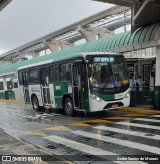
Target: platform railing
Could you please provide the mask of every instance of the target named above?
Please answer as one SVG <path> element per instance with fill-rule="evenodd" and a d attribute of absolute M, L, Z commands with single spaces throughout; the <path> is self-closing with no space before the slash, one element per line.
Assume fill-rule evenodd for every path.
<path fill-rule="evenodd" d="M 154 108 L 154 94 L 155 96 L 154 90 L 154 86 L 144 86 L 138 89 L 140 90 L 135 89 L 137 88 L 131 88 L 130 95 L 131 93 L 130 106 L 142 106 L 152 108 Z"/>

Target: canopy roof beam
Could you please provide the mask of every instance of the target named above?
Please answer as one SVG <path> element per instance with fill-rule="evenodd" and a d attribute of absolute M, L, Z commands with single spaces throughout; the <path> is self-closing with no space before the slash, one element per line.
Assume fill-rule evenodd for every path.
<path fill-rule="evenodd" d="M 133 19 L 134 22 L 139 16 L 148 3 L 150 0 L 145 0 L 141 7 L 140 8 L 137 12 Z"/>

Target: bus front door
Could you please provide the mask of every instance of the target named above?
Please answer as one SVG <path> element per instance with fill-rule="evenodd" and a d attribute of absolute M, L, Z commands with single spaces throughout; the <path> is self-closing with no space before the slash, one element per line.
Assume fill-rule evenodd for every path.
<path fill-rule="evenodd" d="M 40 72 L 41 79 L 41 83 L 42 97 L 44 105 L 50 105 L 51 104 L 50 95 L 49 85 L 48 78 L 48 69 L 41 69 Z"/>
<path fill-rule="evenodd" d="M 73 92 L 73 100 L 75 108 L 79 108 L 80 107 L 79 104 L 79 93 L 80 79 L 80 75 L 78 73 L 78 69 L 76 65 L 73 65 L 72 70 L 72 78 Z"/>
<path fill-rule="evenodd" d="M 22 75 L 23 83 L 24 89 L 23 87 L 24 97 L 25 103 L 28 104 L 30 103 L 29 88 L 28 87 L 28 73 L 27 72 L 23 72 Z"/>

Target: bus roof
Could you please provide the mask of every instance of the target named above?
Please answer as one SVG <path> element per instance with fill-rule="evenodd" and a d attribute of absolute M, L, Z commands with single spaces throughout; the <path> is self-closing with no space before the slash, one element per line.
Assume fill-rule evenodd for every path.
<path fill-rule="evenodd" d="M 20 70 L 26 68 L 37 66 L 45 64 L 48 64 L 53 62 L 53 60 L 49 60 L 45 61 L 36 63 L 23 66 L 18 67 L 17 71 L 18 70 Z"/>
<path fill-rule="evenodd" d="M 40 62 L 36 63 L 30 64 L 23 66 L 18 67 L 17 71 L 18 70 L 19 70 L 32 67 L 37 66 L 38 66 L 51 63 L 61 61 L 68 59 L 76 58 L 81 57 L 85 58 L 86 55 L 95 55 L 99 54 L 104 55 L 118 55 L 117 53 L 113 53 L 99 52 L 89 52 L 85 53 L 80 53 L 74 54 L 63 56 L 60 55 L 60 56 L 54 58 L 53 56 L 53 59 Z"/>

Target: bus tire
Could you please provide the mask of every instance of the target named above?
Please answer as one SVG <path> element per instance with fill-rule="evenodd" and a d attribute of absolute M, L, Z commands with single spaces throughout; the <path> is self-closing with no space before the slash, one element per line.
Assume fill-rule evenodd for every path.
<path fill-rule="evenodd" d="M 74 116 L 75 114 L 75 112 L 72 99 L 69 97 L 68 96 L 65 100 L 64 105 L 64 110 L 66 114 L 66 115 L 70 116 Z"/>
<path fill-rule="evenodd" d="M 32 101 L 32 105 L 34 110 L 38 111 L 40 107 L 39 106 L 39 102 L 37 96 L 33 95 L 31 101 Z"/>

